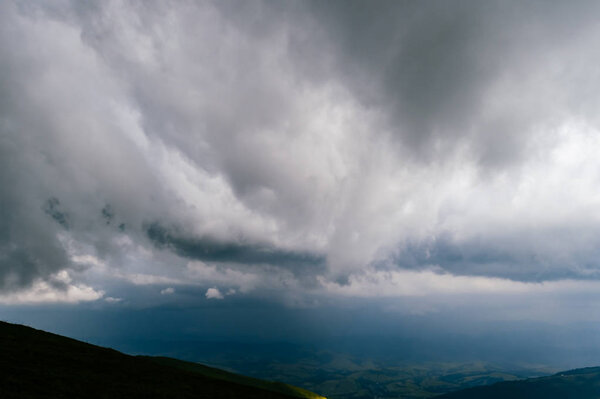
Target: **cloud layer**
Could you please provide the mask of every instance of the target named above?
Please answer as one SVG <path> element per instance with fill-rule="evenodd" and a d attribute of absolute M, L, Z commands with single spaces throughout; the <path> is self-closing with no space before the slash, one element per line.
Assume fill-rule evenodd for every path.
<path fill-rule="evenodd" d="M 0 290 L 5 294 L 45 284 L 64 271 L 75 280 L 96 273 L 138 284 L 215 284 L 241 292 L 316 291 L 347 295 L 363 279 L 384 285 L 386 272 L 398 283 L 421 277 L 432 294 L 458 285 L 484 292 L 488 280 L 527 291 L 530 281 L 598 279 L 600 194 L 599 123 L 598 27 L 593 18 L 598 4 L 582 2 L 573 5 L 530 2 L 289 2 L 183 2 L 179 3 L 111 1 L 93 5 L 67 1 L 28 5 L 8 1 L 0 5 L 0 261 Z M 206 298 L 225 298 L 217 287 L 206 290 Z"/>

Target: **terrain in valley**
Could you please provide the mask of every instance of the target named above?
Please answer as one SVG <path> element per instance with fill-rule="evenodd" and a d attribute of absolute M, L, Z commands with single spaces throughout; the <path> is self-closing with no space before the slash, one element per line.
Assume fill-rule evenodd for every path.
<path fill-rule="evenodd" d="M 312 352 L 290 345 L 261 346 L 262 357 L 252 353 L 252 348 L 239 346 L 197 345 L 188 356 L 197 356 L 201 352 L 211 360 L 210 364 L 228 364 L 227 370 L 164 356 L 132 356 L 113 350 L 20 325 L 0 322 L 0 395 L 4 398 L 75 397 L 104 398 L 132 397 L 157 398 L 266 398 L 281 399 L 302 398 L 317 399 L 325 396 L 331 399 L 414 398 L 466 399 L 483 398 L 576 398 L 583 399 L 600 397 L 600 368 L 592 367 L 561 372 L 549 375 L 540 368 L 507 368 L 484 363 L 425 363 L 418 365 L 390 365 L 326 351 Z M 265 361 L 264 356 L 270 353 L 272 361 Z"/>

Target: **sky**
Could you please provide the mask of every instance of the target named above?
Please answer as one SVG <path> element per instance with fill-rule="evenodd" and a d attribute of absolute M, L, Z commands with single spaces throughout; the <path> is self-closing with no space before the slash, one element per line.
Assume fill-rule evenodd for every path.
<path fill-rule="evenodd" d="M 567 337 L 593 337 L 600 310 L 600 96 L 600 31 L 598 2 L 508 1 L 106 1 L 94 3 L 60 0 L 53 2 L 1 2 L 0 15 L 0 317 L 80 336 L 102 337 L 102 326 L 129 337 L 141 333 L 126 320 L 142 313 L 166 325 L 140 327 L 146 333 L 260 337 L 264 339 L 296 339 L 301 324 L 329 323 L 309 333 L 315 340 L 361 330 L 360 334 L 442 331 L 492 331 L 527 326 L 545 337 L 565 329 Z M 86 331 L 74 321 L 81 317 L 95 320 Z M 158 316 L 170 308 L 178 322 Z"/>

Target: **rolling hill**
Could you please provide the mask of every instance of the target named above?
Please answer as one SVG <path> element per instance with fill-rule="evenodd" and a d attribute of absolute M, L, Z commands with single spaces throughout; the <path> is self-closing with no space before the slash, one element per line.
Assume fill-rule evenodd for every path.
<path fill-rule="evenodd" d="M 471 388 L 437 396 L 436 399 L 503 399 L 507 398 L 516 399 L 539 399 L 543 398 L 562 399 L 595 399 L 600 398 L 600 367 L 590 367 L 562 372 L 549 376 L 516 381 L 499 382 L 491 385 Z"/>
<path fill-rule="evenodd" d="M 24 326 L 0 322 L 0 397 L 5 398 L 224 398 L 241 398 L 292 399 L 296 398 L 319 399 L 325 398 L 312 392 L 286 384 L 255 379 L 198 364 L 162 357 L 130 356 L 111 349 L 105 348 Z"/>

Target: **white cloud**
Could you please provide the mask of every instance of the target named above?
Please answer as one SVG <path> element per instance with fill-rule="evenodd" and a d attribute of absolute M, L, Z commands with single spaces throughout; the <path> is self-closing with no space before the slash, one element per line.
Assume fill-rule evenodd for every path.
<path fill-rule="evenodd" d="M 256 270 L 254 274 L 252 268 L 246 267 L 247 271 L 242 271 L 238 269 L 234 269 L 232 265 L 222 265 L 218 267 L 214 264 L 209 264 L 199 261 L 193 261 L 187 263 L 187 268 L 188 282 L 200 283 L 211 283 L 237 286 L 241 292 L 247 292 L 251 291 L 264 282 L 263 272 L 262 269 Z"/>
<path fill-rule="evenodd" d="M 129 273 L 115 272 L 113 276 L 130 282 L 136 285 L 147 285 L 170 284 L 182 284 L 183 282 L 177 279 L 165 276 L 139 273 Z"/>
<path fill-rule="evenodd" d="M 122 298 L 110 297 L 105 297 L 104 300 L 109 303 L 118 303 L 123 301 L 123 299 Z"/>
<path fill-rule="evenodd" d="M 205 295 L 207 299 L 224 299 L 224 297 L 223 295 L 218 288 L 214 287 L 207 289 Z"/>
<path fill-rule="evenodd" d="M 0 295 L 0 303 L 12 305 L 19 304 L 65 303 L 77 303 L 97 300 L 103 297 L 104 292 L 80 283 L 74 283 L 69 275 L 66 271 L 62 271 L 50 277 L 49 281 L 38 280 L 33 283 L 31 287 L 19 291 L 7 293 Z"/>
<path fill-rule="evenodd" d="M 175 291 L 176 290 L 172 287 L 168 287 L 166 288 L 161 290 L 160 293 L 163 295 L 169 295 L 174 293 Z"/>
<path fill-rule="evenodd" d="M 371 270 L 350 276 L 348 284 L 343 285 L 320 278 L 320 282 L 327 292 L 334 295 L 361 297 L 412 297 L 474 295 L 505 295 L 570 294 L 594 293 L 600 291 L 600 281 L 573 280 L 569 279 L 553 281 L 535 282 L 525 282 L 493 277 L 462 275 L 454 275 L 437 268 L 433 270 L 424 270 L 420 271 L 408 270 L 379 271 Z"/>

